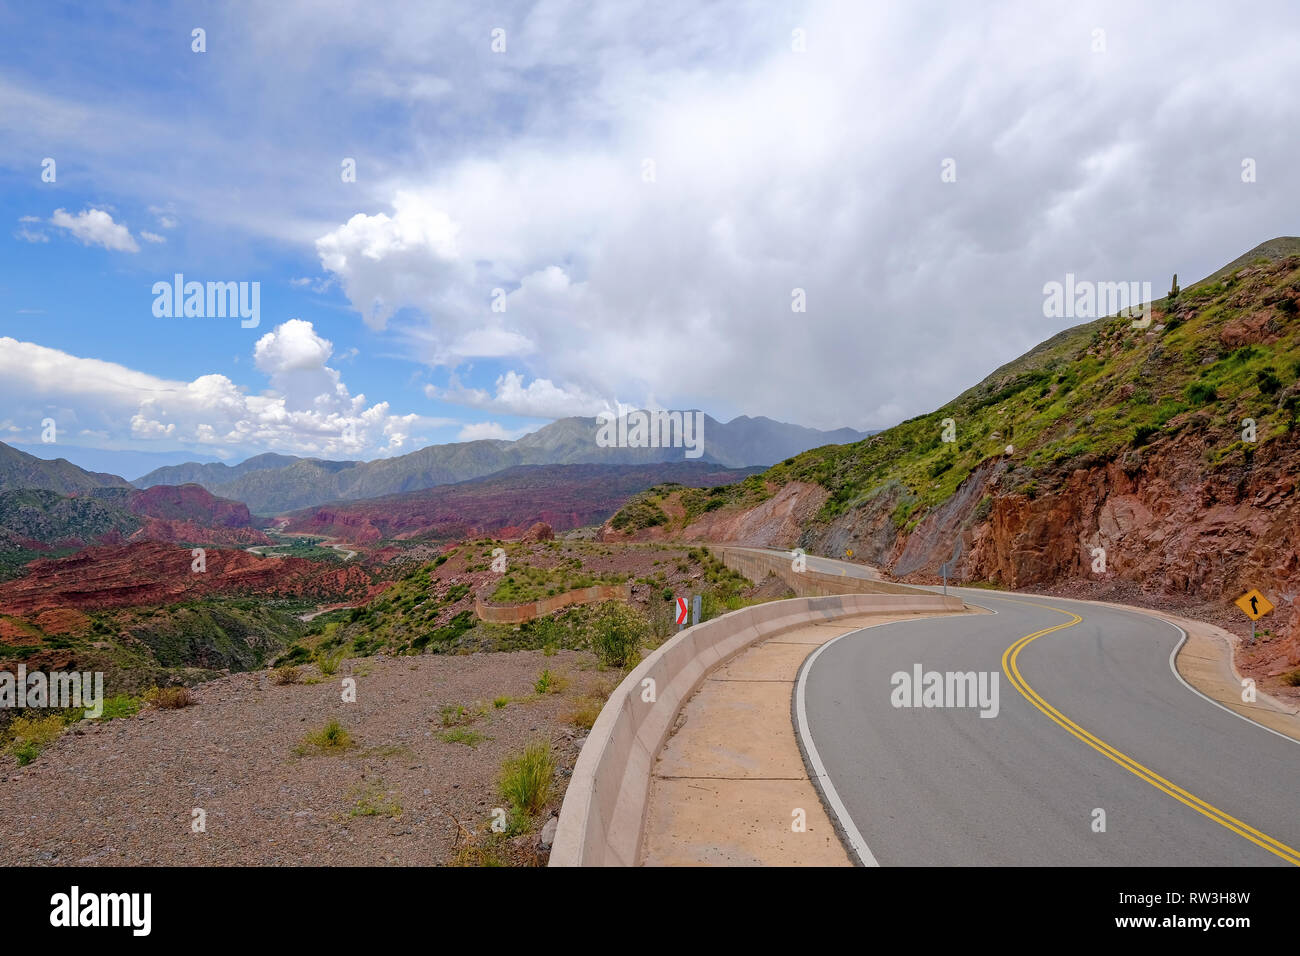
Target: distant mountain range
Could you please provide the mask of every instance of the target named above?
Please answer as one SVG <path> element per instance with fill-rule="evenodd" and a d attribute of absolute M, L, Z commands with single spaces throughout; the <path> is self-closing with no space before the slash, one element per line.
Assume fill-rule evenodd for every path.
<path fill-rule="evenodd" d="M 81 494 L 96 488 L 116 487 L 131 488 L 131 483 L 116 475 L 87 471 L 62 458 L 51 460 L 39 458 L 0 442 L 0 491 L 23 489 L 38 489 L 55 492 L 62 495 Z"/>
<path fill-rule="evenodd" d="M 184 450 L 154 451 L 147 450 L 94 448 L 69 444 L 60 439 L 57 445 L 37 443 L 11 443 L 14 448 L 39 458 L 44 458 L 56 454 L 84 470 L 124 476 L 140 475 L 157 468 L 193 461 L 204 462 L 214 462 L 222 460 L 220 456 L 210 455 Z"/>
<path fill-rule="evenodd" d="M 598 421 L 593 418 L 565 418 L 514 441 L 484 440 L 429 446 L 406 455 L 372 461 L 336 461 L 272 454 L 259 455 L 233 467 L 220 463 L 189 463 L 156 469 L 133 482 L 138 488 L 194 482 L 222 497 L 244 502 L 255 514 L 272 515 L 331 502 L 378 497 L 464 481 L 523 465 L 579 464 L 637 465 L 684 460 L 683 448 L 601 447 L 596 440 Z M 704 415 L 702 462 L 732 468 L 767 466 L 814 447 L 859 441 L 869 434 L 845 428 L 828 432 L 744 415 L 724 424 Z"/>

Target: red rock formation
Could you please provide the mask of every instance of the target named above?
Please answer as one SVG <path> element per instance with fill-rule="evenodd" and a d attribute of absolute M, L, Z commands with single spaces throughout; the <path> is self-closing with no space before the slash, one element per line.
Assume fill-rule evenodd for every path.
<path fill-rule="evenodd" d="M 519 540 L 523 543 L 537 543 L 543 541 L 554 539 L 554 532 L 550 525 L 539 521 L 531 526 L 522 536 Z"/>
<path fill-rule="evenodd" d="M 264 558 L 241 550 L 207 549 L 205 553 L 206 571 L 193 572 L 191 550 L 156 542 L 143 542 L 120 547 L 95 547 L 65 558 L 34 561 L 24 577 L 0 585 L 0 613 L 25 615 L 56 608 L 94 609 L 174 603 L 215 594 L 250 594 L 272 596 L 367 597 L 375 591 L 371 573 L 358 564 L 339 565 L 296 558 Z"/>

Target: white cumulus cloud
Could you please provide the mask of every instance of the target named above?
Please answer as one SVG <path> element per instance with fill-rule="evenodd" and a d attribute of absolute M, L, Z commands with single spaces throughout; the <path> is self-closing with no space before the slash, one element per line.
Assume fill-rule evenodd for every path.
<path fill-rule="evenodd" d="M 222 374 L 204 374 L 190 381 L 165 379 L 112 362 L 81 357 L 30 342 L 0 336 L 0 407 L 6 408 L 8 422 L 37 423 L 50 416 L 62 432 L 107 436 L 107 441 L 157 441 L 226 451 L 235 447 L 249 453 L 268 450 L 336 457 L 407 450 L 418 432 L 460 422 L 412 414 L 394 414 L 386 402 L 367 405 L 364 395 L 352 396 L 337 372 L 326 365 L 333 346 L 315 332 L 310 322 L 292 319 L 262 336 L 255 348 L 255 365 L 268 376 L 270 388 L 255 395 Z M 28 426 L 14 441 L 39 441 L 39 426 Z"/>
<path fill-rule="evenodd" d="M 526 384 L 522 373 L 509 371 L 496 378 L 495 392 L 464 386 L 454 374 L 448 387 L 444 389 L 431 385 L 425 387 L 427 397 L 474 408 L 491 410 L 520 416 L 541 418 L 590 417 L 616 406 L 579 388 L 557 385 L 547 378 L 537 378 Z"/>
<path fill-rule="evenodd" d="M 74 216 L 60 208 L 55 210 L 49 222 L 57 228 L 64 229 L 85 245 L 98 245 L 112 251 L 139 252 L 139 248 L 126 226 L 116 223 L 108 212 L 93 208 L 86 209 Z"/>

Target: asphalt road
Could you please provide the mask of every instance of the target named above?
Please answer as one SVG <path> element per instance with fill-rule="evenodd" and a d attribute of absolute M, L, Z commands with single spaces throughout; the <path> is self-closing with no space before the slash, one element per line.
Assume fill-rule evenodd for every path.
<path fill-rule="evenodd" d="M 996 612 L 884 624 L 850 633 L 824 646 L 805 663 L 796 692 L 796 727 L 827 804 L 865 863 L 885 865 L 1213 865 L 1236 866 L 1300 865 L 1300 745 L 1219 708 L 1184 685 L 1171 669 L 1171 654 L 1183 637 L 1174 626 L 1143 615 L 1064 600 L 971 589 L 949 589 Z M 917 663 L 924 671 L 996 674 L 998 715 L 982 718 L 977 707 L 893 706 L 903 692 L 891 679 L 896 672 L 912 674 Z M 1105 812 L 1105 832 L 1095 832 L 1097 808 Z"/>

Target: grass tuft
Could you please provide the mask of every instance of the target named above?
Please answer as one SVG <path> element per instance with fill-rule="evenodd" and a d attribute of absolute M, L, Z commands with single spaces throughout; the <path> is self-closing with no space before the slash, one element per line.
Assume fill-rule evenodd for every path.
<path fill-rule="evenodd" d="M 530 816 L 534 815 L 544 807 L 550 795 L 555 769 L 550 743 L 543 739 L 530 744 L 519 754 L 504 761 L 499 784 L 500 796 L 517 810 Z"/>
<path fill-rule="evenodd" d="M 336 719 L 331 719 L 321 730 L 307 735 L 294 750 L 300 756 L 312 753 L 340 753 L 354 746 L 351 736 Z"/>

